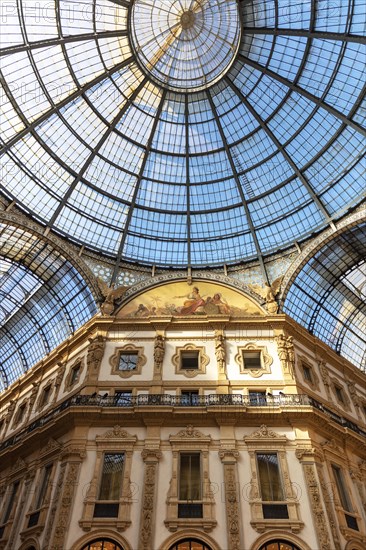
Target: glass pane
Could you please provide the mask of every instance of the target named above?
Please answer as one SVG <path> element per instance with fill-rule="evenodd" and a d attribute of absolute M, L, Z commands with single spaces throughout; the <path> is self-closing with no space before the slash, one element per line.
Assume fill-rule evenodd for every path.
<path fill-rule="evenodd" d="M 200 454 L 196 453 L 192 454 L 180 454 L 180 492 L 179 496 L 180 500 L 201 500 L 200 475 Z"/>
<path fill-rule="evenodd" d="M 136 369 L 138 361 L 138 353 L 136 352 L 129 352 L 127 353 L 121 353 L 118 367 L 120 371 L 132 370 Z"/>
<path fill-rule="evenodd" d="M 257 454 L 257 460 L 259 475 L 262 498 L 265 501 L 280 501 L 284 500 L 279 469 L 277 454 Z"/>
<path fill-rule="evenodd" d="M 124 459 L 124 454 L 112 453 L 114 454 L 105 454 L 104 459 L 102 476 L 99 495 L 99 500 L 118 500 L 120 497 L 121 490 Z"/>

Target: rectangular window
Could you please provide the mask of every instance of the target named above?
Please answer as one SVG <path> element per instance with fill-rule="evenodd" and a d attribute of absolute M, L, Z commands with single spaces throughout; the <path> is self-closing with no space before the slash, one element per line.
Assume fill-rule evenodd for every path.
<path fill-rule="evenodd" d="M 201 500 L 201 478 L 200 453 L 180 453 L 180 467 L 179 490 L 179 500 L 192 501 L 196 500 Z"/>
<path fill-rule="evenodd" d="M 194 370 L 198 370 L 199 368 L 199 352 L 197 351 L 182 351 L 181 354 L 181 369 Z"/>
<path fill-rule="evenodd" d="M 18 410 L 18 412 L 16 418 L 16 422 L 22 422 L 24 418 L 26 409 L 26 403 L 22 404 Z"/>
<path fill-rule="evenodd" d="M 70 385 L 72 385 L 78 382 L 80 374 L 80 365 L 78 365 L 72 369 L 70 381 Z"/>
<path fill-rule="evenodd" d="M 261 352 L 259 351 L 243 351 L 243 365 L 245 369 L 260 369 L 262 368 L 261 357 Z"/>
<path fill-rule="evenodd" d="M 341 468 L 335 465 L 332 465 L 332 469 L 334 478 L 336 483 L 338 493 L 341 504 L 344 510 L 348 512 L 352 512 L 352 508 L 350 498 L 346 486 Z"/>
<path fill-rule="evenodd" d="M 313 382 L 312 377 L 311 368 L 309 366 L 303 365 L 303 369 L 304 379 L 307 381 L 312 383 Z"/>
<path fill-rule="evenodd" d="M 1 519 L 1 523 L 3 524 L 7 523 L 8 520 L 10 516 L 16 499 L 19 486 L 19 481 L 18 481 L 14 483 L 13 483 L 10 491 L 9 498 L 6 505 L 4 509 L 4 514 L 2 518 Z"/>
<path fill-rule="evenodd" d="M 119 501 L 121 494 L 122 488 L 125 457 L 124 453 L 106 453 L 104 456 L 102 472 L 98 496 L 100 502 L 96 502 L 94 508 L 94 517 L 114 518 L 118 517 L 119 511 Z"/>
<path fill-rule="evenodd" d="M 178 518 L 203 518 L 203 506 L 201 501 L 202 499 L 201 476 L 201 460 L 200 453 L 181 453 L 180 456 L 179 483 L 179 495 L 178 514 Z"/>
<path fill-rule="evenodd" d="M 35 505 L 35 509 L 38 510 L 44 503 L 44 502 L 49 484 L 52 468 L 52 464 L 46 466 L 43 473 L 41 484 L 40 484 L 38 493 Z"/>
<path fill-rule="evenodd" d="M 45 406 L 48 403 L 51 391 L 51 386 L 46 386 L 48 387 L 44 388 L 41 401 L 41 407 Z"/>
<path fill-rule="evenodd" d="M 99 500 L 119 500 L 121 492 L 124 461 L 125 458 L 124 453 L 109 453 L 104 455 L 102 474 L 99 491 Z"/>
<path fill-rule="evenodd" d="M 338 386 L 335 386 L 335 389 L 336 395 L 338 399 L 341 403 L 344 403 L 344 399 L 343 392 L 342 388 Z"/>
<path fill-rule="evenodd" d="M 51 465 L 46 466 L 43 472 L 42 478 L 39 486 L 38 491 L 35 502 L 34 508 L 34 512 L 30 514 L 28 521 L 28 528 L 32 527 L 38 524 L 41 513 L 41 509 L 45 502 L 51 474 L 52 470 L 52 463 Z"/>
<path fill-rule="evenodd" d="M 128 352 L 121 352 L 120 355 L 118 367 L 118 370 L 123 371 L 128 371 L 135 370 L 137 369 L 138 359 L 138 352 L 130 351 Z"/>
<path fill-rule="evenodd" d="M 262 501 L 283 501 L 284 497 L 280 472 L 277 453 L 257 453 L 257 462 L 260 486 Z"/>

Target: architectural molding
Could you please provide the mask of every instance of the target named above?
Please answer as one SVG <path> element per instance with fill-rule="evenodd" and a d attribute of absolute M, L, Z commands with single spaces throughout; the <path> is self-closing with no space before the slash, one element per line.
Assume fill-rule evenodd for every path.
<path fill-rule="evenodd" d="M 115 348 L 114 354 L 110 357 L 109 362 L 112 367 L 111 373 L 125 379 L 137 375 L 141 374 L 142 368 L 147 362 L 147 358 L 144 353 L 144 347 L 138 347 L 133 344 L 125 344 L 124 346 Z M 131 352 L 137 355 L 137 359 L 136 368 L 129 370 L 123 370 L 119 369 L 119 364 L 121 356 L 124 353 L 129 354 L 127 353 Z"/>
<path fill-rule="evenodd" d="M 250 374 L 254 378 L 258 378 L 265 374 L 271 374 L 271 366 L 273 362 L 273 358 L 268 352 L 267 346 L 259 345 L 255 343 L 250 342 L 237 348 L 237 352 L 234 358 L 240 369 L 240 374 Z M 256 351 L 260 352 L 261 356 L 261 368 L 255 369 L 245 368 L 243 354 L 246 351 Z"/>
<path fill-rule="evenodd" d="M 238 493 L 238 486 L 237 461 L 239 456 L 239 452 L 233 449 L 228 449 L 222 448 L 219 452 L 219 457 L 222 462 L 224 471 L 224 483 L 225 501 L 227 528 L 227 541 L 229 550 L 241 550 L 243 547 L 241 536 L 240 522 L 240 496 Z"/>
<path fill-rule="evenodd" d="M 175 373 L 186 376 L 187 378 L 191 378 L 195 377 L 199 374 L 206 374 L 206 368 L 210 361 L 210 357 L 206 354 L 206 350 L 205 346 L 198 346 L 192 343 L 188 343 L 185 345 L 180 347 L 176 347 L 174 355 L 172 357 L 172 362 L 175 367 Z M 198 369 L 191 369 L 183 368 L 182 363 L 182 354 L 186 351 L 194 351 L 198 353 Z"/>
<path fill-rule="evenodd" d="M 154 550 L 154 544 L 153 540 L 154 530 L 154 516 L 156 513 L 156 509 L 155 505 L 156 501 L 156 487 L 158 462 L 163 454 L 160 451 L 156 449 L 145 448 L 142 452 L 142 456 L 145 465 L 144 480 L 141 515 L 139 542 L 139 548 L 143 548 L 145 550 Z"/>

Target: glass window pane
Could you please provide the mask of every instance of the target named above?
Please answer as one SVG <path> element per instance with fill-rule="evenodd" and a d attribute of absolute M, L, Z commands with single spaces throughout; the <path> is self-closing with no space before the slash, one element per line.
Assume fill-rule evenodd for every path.
<path fill-rule="evenodd" d="M 257 454 L 257 460 L 262 499 L 265 501 L 280 501 L 284 500 L 281 480 L 277 455 L 269 453 L 267 454 Z"/>
<path fill-rule="evenodd" d="M 99 500 L 119 500 L 121 491 L 124 459 L 124 453 L 112 453 L 110 454 L 105 454 L 104 457 L 103 468 L 99 494 Z"/>

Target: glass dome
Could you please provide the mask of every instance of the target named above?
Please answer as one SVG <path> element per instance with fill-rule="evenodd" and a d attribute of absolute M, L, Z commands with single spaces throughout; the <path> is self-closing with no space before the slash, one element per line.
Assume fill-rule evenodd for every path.
<path fill-rule="evenodd" d="M 157 0 L 56 0 L 44 4 L 23 0 L 3 10 L 4 29 L 1 52 L 2 98 L 2 192 L 48 228 L 85 247 L 115 259 L 165 267 L 212 266 L 259 259 L 300 242 L 334 222 L 360 202 L 364 190 L 365 118 L 365 3 L 352 0 L 335 0 L 330 3 L 305 1 Z"/>

